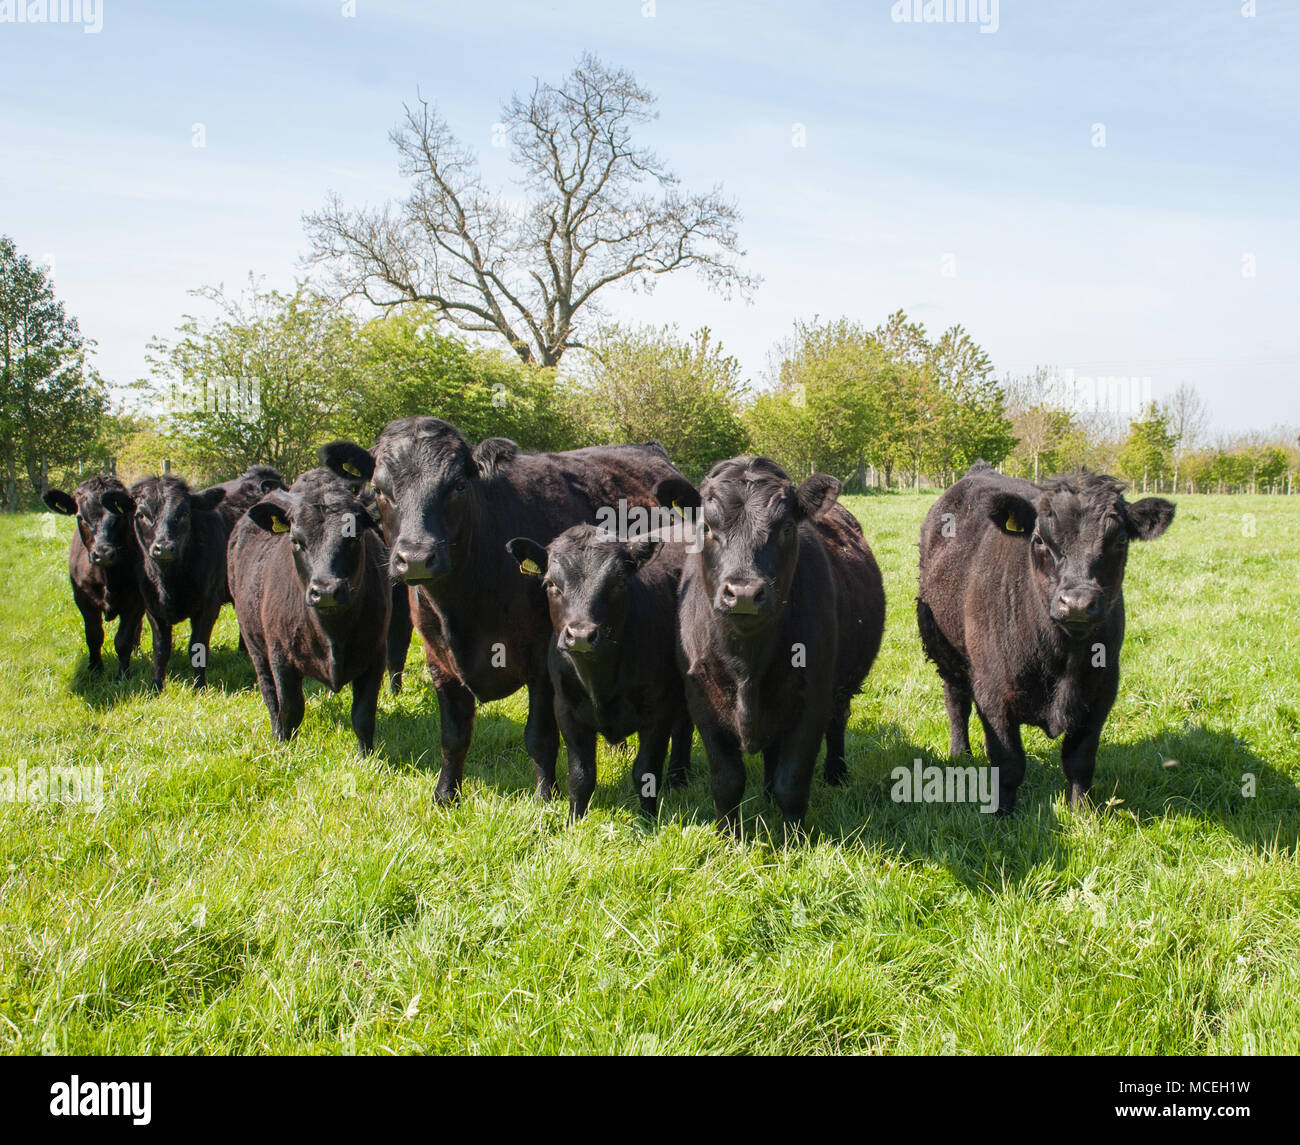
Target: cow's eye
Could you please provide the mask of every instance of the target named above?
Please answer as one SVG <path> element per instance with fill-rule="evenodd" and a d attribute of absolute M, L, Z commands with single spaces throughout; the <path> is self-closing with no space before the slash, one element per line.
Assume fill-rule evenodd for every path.
<path fill-rule="evenodd" d="M 788 520 L 782 525 L 781 535 L 783 539 L 789 539 L 793 534 L 795 530 L 794 522 Z"/>
<path fill-rule="evenodd" d="M 295 537 L 291 537 L 290 542 L 291 548 L 296 552 L 301 552 L 303 548 L 301 540 Z"/>
<path fill-rule="evenodd" d="M 137 518 L 141 524 L 147 527 L 153 524 L 152 518 L 148 513 L 142 512 L 138 512 Z"/>
<path fill-rule="evenodd" d="M 453 488 L 454 492 L 459 493 L 464 492 L 467 486 L 467 482 L 464 478 L 460 478 L 454 483 Z"/>

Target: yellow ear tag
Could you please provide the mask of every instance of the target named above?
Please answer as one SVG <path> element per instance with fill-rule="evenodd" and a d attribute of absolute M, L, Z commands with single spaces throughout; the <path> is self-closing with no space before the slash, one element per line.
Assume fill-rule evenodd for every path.
<path fill-rule="evenodd" d="M 541 567 L 531 558 L 526 558 L 520 564 L 521 571 L 528 575 L 536 576 L 541 574 Z"/>
<path fill-rule="evenodd" d="M 681 511 L 681 506 L 678 501 L 674 500 L 671 506 L 674 510 Z"/>
<path fill-rule="evenodd" d="M 1008 532 L 1021 533 L 1025 531 L 1017 522 L 1013 515 L 1009 515 L 1006 522 L 1005 527 Z"/>
<path fill-rule="evenodd" d="M 352 464 L 348 462 L 344 462 L 341 467 L 346 472 L 359 478 L 362 476 L 359 470 Z"/>
<path fill-rule="evenodd" d="M 280 516 L 273 516 L 271 524 L 271 532 L 278 534 L 287 533 L 289 530 L 289 526 Z"/>

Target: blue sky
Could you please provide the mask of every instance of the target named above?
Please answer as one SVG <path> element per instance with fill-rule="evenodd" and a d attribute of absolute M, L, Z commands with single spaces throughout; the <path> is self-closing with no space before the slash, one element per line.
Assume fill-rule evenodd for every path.
<path fill-rule="evenodd" d="M 1198 385 L 1223 430 L 1300 422 L 1300 221 L 1299 6 L 1288 0 L 1218 0 L 1136 3 L 1127 0 L 999 0 L 994 34 L 970 23 L 897 23 L 892 0 L 790 4 L 624 0 L 477 4 L 356 0 L 351 18 L 342 0 L 272 0 L 191 5 L 101 0 L 102 28 L 7 22 L 0 3 L 0 228 L 36 257 L 52 256 L 58 291 L 98 346 L 100 370 L 120 384 L 145 373 L 145 343 L 202 305 L 186 292 L 205 283 L 238 287 L 252 270 L 276 287 L 305 274 L 302 216 L 336 190 L 351 204 L 379 203 L 404 191 L 387 133 L 417 90 L 436 104 L 498 182 L 509 178 L 504 152 L 489 146 L 502 100 L 538 75 L 558 80 L 584 49 L 627 68 L 660 97 L 660 117 L 645 136 L 691 187 L 718 184 L 741 205 L 748 268 L 765 279 L 751 304 L 719 299 L 690 278 L 663 281 L 653 295 L 609 295 L 611 312 L 626 320 L 710 327 L 757 381 L 772 345 L 797 319 L 846 315 L 873 325 L 900 306 L 935 330 L 960 322 L 988 349 L 1000 374 L 1043 364 L 1085 375 L 1148 377 L 1157 399 L 1184 381 Z M 202 123 L 207 146 L 192 147 L 193 125 Z M 807 146 L 792 146 L 795 124 L 803 124 Z M 1105 147 L 1094 147 L 1094 124 L 1105 124 Z"/>

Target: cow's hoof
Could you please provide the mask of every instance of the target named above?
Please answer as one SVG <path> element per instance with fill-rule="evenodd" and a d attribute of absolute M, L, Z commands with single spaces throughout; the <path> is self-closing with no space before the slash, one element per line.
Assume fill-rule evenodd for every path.
<path fill-rule="evenodd" d="M 837 767 L 831 768 L 828 767 L 825 771 L 825 780 L 828 786 L 834 787 L 843 785 L 847 778 L 847 766 L 842 764 Z"/>

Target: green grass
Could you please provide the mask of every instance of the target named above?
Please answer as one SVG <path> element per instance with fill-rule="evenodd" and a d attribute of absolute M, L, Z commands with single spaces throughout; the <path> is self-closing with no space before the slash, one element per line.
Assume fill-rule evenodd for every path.
<path fill-rule="evenodd" d="M 807 845 L 773 848 L 749 819 L 742 844 L 717 836 L 699 743 L 690 787 L 668 794 L 659 824 L 639 823 L 626 753 L 602 749 L 600 783 L 587 820 L 567 827 L 564 801 L 537 806 L 522 740 L 523 695 L 481 710 L 461 804 L 446 810 L 432 804 L 438 737 L 435 697 L 412 661 L 407 694 L 381 698 L 378 756 L 359 761 L 347 720 L 348 697 L 313 691 L 299 739 L 277 747 L 228 608 L 218 625 L 208 694 L 193 694 L 182 655 L 162 698 L 148 696 L 144 662 L 125 686 L 89 677 L 64 561 L 71 522 L 28 515 L 0 520 L 0 765 L 102 764 L 106 799 L 98 814 L 72 805 L 0 804 L 0 1045 L 10 1052 L 439 1052 L 1294 1053 L 1300 1050 L 1300 707 L 1299 498 L 1186 498 L 1167 537 L 1133 549 L 1127 578 L 1129 622 L 1122 687 L 1099 753 L 1094 808 L 1073 814 L 1063 802 L 1058 745 L 1028 731 L 1029 772 L 1014 821 L 998 821 L 968 806 L 894 805 L 889 771 L 916 758 L 940 763 L 948 740 L 938 678 L 921 653 L 914 620 L 916 539 L 928 496 L 851 498 L 884 569 L 890 609 L 883 650 L 850 721 L 848 788 L 815 787 Z"/>

